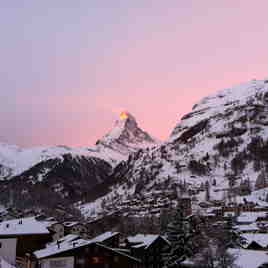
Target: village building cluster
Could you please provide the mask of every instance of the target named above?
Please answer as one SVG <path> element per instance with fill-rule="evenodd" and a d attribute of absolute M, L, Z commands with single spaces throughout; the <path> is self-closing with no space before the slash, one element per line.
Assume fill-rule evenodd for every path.
<path fill-rule="evenodd" d="M 124 237 L 118 232 L 106 232 L 98 236 L 89 238 L 86 231 L 87 227 L 79 222 L 59 222 L 55 221 L 51 218 L 47 219 L 40 216 L 31 217 L 4 221 L 0 223 L 0 259 L 13 266 L 32 268 L 40 267 L 49 268 L 56 268 L 65 267 L 69 268 L 100 267 L 128 267 L 132 268 L 147 267 L 161 267 L 160 258 L 160 253 L 164 247 L 168 247 L 169 243 L 163 236 L 157 235 L 139 235 Z"/>
<path fill-rule="evenodd" d="M 43 215 L 32 216 L 16 219 L 11 219 L 0 222 L 0 258 L 11 265 L 29 268 L 72 268 L 99 267 L 107 268 L 112 267 L 136 268 L 151 267 L 158 268 L 162 267 L 161 258 L 161 252 L 171 246 L 164 236 L 157 234 L 141 234 L 124 236 L 118 232 L 109 231 L 98 235 L 92 230 L 98 221 L 85 223 L 74 221 L 56 221 L 53 217 L 48 218 Z M 243 203 L 231 202 L 224 202 L 216 200 L 209 200 L 197 203 L 190 195 L 182 195 L 176 200 L 182 210 L 184 217 L 190 220 L 197 215 L 205 222 L 213 227 L 227 220 L 232 220 L 234 227 L 245 239 L 244 250 L 264 251 L 268 249 L 268 206 L 263 202 L 258 203 L 250 202 L 243 198 Z M 161 209 L 167 209 L 171 206 L 165 206 L 165 197 L 161 197 Z M 138 200 L 131 200 L 122 205 L 137 205 Z M 151 205 L 157 206 L 152 198 Z"/>

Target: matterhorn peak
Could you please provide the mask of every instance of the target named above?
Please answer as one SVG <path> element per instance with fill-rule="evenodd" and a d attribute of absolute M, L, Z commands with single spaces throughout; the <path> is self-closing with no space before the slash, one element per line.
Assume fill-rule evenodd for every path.
<path fill-rule="evenodd" d="M 157 142 L 147 133 L 139 128 L 138 124 L 134 116 L 127 111 L 122 111 L 119 115 L 119 119 L 115 123 L 114 128 L 109 132 L 101 139 L 97 141 L 97 146 L 102 146 L 109 147 L 124 154 L 128 154 L 141 148 L 149 147 L 155 144 Z"/>
<path fill-rule="evenodd" d="M 125 128 L 133 129 L 134 128 L 138 128 L 138 125 L 136 120 L 135 117 L 128 112 L 127 111 L 123 111 L 119 114 L 119 118 L 115 123 L 114 132 L 117 132 L 124 129 Z"/>

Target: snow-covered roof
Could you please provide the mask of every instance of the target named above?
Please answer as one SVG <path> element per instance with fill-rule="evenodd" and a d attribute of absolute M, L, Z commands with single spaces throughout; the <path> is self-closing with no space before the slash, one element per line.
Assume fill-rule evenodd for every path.
<path fill-rule="evenodd" d="M 141 260 L 132 256 L 129 255 L 124 252 L 120 249 L 112 248 L 105 246 L 106 245 L 95 243 L 100 247 L 102 247 L 109 250 L 114 252 L 118 254 L 129 258 L 137 262 L 141 262 Z"/>
<path fill-rule="evenodd" d="M 80 239 L 78 239 L 74 241 L 73 240 L 69 241 L 69 240 L 59 243 L 59 247 L 57 243 L 57 242 L 52 244 L 48 244 L 46 248 L 39 250 L 35 251 L 34 254 L 38 259 L 44 258 L 50 256 L 67 251 L 72 250 L 70 249 L 78 248 L 82 246 L 88 245 L 92 243 L 92 241 L 88 240 Z"/>
<path fill-rule="evenodd" d="M 72 227 L 80 223 L 78 222 L 64 222 L 63 225 L 67 227 Z"/>
<path fill-rule="evenodd" d="M 231 211 L 228 211 L 224 212 L 224 214 L 225 217 L 231 216 L 229 217 L 233 217 L 237 214 L 235 212 Z"/>
<path fill-rule="evenodd" d="M 160 235 L 149 234 L 143 235 L 145 234 L 138 234 L 134 236 L 131 236 L 127 237 L 128 241 L 131 243 L 137 243 L 137 245 L 132 246 L 136 248 L 143 247 L 148 248 L 159 236 Z M 163 239 L 165 239 L 164 237 Z"/>
<path fill-rule="evenodd" d="M 235 259 L 235 264 L 242 268 L 256 268 L 263 264 L 268 262 L 268 257 L 267 252 L 261 251 L 248 250 L 240 249 L 229 249 L 228 251 L 232 254 L 236 255 L 237 257 L 236 261 Z"/>
<path fill-rule="evenodd" d="M 68 234 L 70 235 L 67 235 L 61 238 L 56 241 L 51 242 L 47 244 L 47 247 L 54 246 L 58 244 L 56 243 L 64 243 L 71 242 L 80 238 L 79 235 L 72 234 Z"/>
<path fill-rule="evenodd" d="M 5 268 L 14 268 L 16 267 L 10 264 L 0 256 L 0 267 Z"/>
<path fill-rule="evenodd" d="M 259 229 L 256 223 L 255 222 L 250 224 L 237 225 L 236 228 L 238 231 L 255 231 L 259 230 Z"/>
<path fill-rule="evenodd" d="M 91 241 L 98 242 L 102 242 L 114 236 L 119 234 L 119 232 L 106 232 L 92 239 L 91 240 Z"/>
<path fill-rule="evenodd" d="M 63 237 L 57 241 L 47 244 L 47 248 L 39 250 L 35 252 L 34 253 L 37 258 L 43 258 L 60 253 L 76 248 L 94 243 L 100 243 L 109 238 L 120 233 L 114 232 L 106 232 L 90 240 L 80 239 L 78 235 L 70 234 L 66 236 Z"/>
<path fill-rule="evenodd" d="M 241 235 L 245 238 L 246 238 L 246 244 L 247 246 L 251 244 L 251 243 L 255 241 L 257 243 L 261 246 L 263 247 L 267 247 L 268 243 L 268 234 L 264 233 L 257 233 L 255 234 L 245 234 Z M 268 257 L 267 260 L 268 262 Z"/>
<path fill-rule="evenodd" d="M 48 244 L 46 248 L 33 252 L 37 259 L 41 259 L 71 250 L 77 248 L 85 246 L 92 244 L 95 244 L 99 246 L 112 251 L 123 256 L 130 258 L 136 261 L 140 262 L 140 260 L 134 257 L 130 256 L 121 250 L 119 249 L 114 249 L 98 243 L 94 240 L 96 239 L 90 240 L 86 240 L 78 238 L 78 236 L 74 235 L 69 235 L 64 237 L 59 240 L 60 243 L 55 242 Z"/>
<path fill-rule="evenodd" d="M 214 213 L 215 210 L 219 210 L 221 208 L 214 206 L 212 207 L 210 207 L 206 209 L 206 211 L 208 214 L 213 213 Z"/>
<path fill-rule="evenodd" d="M 241 215 L 237 217 L 237 221 L 240 222 L 255 222 L 258 217 L 265 217 L 266 213 L 267 212 L 244 212 L 242 213 L 241 214 Z"/>
<path fill-rule="evenodd" d="M 16 219 L 12 220 L 4 221 L 0 223 L 0 236 L 15 235 L 20 235 L 39 234 L 49 234 L 47 227 L 50 226 L 51 222 L 43 221 L 37 221 L 34 217 L 30 217 L 28 218 Z"/>

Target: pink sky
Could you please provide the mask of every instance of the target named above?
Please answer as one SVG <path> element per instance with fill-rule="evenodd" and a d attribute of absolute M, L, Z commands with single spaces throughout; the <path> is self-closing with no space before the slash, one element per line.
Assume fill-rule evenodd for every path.
<path fill-rule="evenodd" d="M 189 112 L 192 106 L 203 97 L 217 90 L 250 80 L 268 77 L 268 65 L 267 56 L 268 38 L 267 1 L 234 0 L 213 1 L 209 0 L 199 1 L 186 0 L 122 1 L 116 0 L 108 3 L 99 1 L 57 1 L 49 0 L 42 3 L 30 0 L 22 6 L 17 3 L 0 3 L 0 14 L 3 21 L 2 40 L 0 47 L 0 79 L 2 87 L 0 97 L 2 130 L 0 136 L 0 141 L 27 146 L 63 144 L 77 146 L 86 146 L 91 145 L 111 129 L 121 109 L 127 110 L 135 116 L 140 126 L 157 138 L 166 139 L 182 115 Z"/>

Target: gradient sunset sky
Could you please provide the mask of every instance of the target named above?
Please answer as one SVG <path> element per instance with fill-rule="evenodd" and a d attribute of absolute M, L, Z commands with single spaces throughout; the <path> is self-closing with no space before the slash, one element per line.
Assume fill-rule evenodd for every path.
<path fill-rule="evenodd" d="M 166 0 L 113 0 L 109 1 L 95 0 L 18 0 L 18 1 L 0 1 L 0 60 L 0 105 L 1 109 L 0 118 L 1 123 L 0 142 L 25 146 L 50 145 L 90 146 L 112 128 L 121 110 L 127 110 L 135 116 L 140 126 L 154 136 L 161 139 L 166 139 L 183 114 L 187 113 L 199 99 L 220 89 L 253 79 L 262 79 L 268 76 L 268 0 Z"/>

